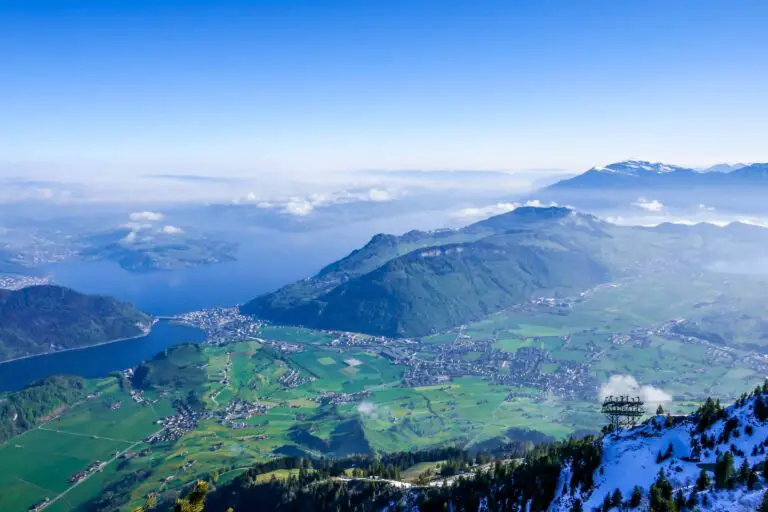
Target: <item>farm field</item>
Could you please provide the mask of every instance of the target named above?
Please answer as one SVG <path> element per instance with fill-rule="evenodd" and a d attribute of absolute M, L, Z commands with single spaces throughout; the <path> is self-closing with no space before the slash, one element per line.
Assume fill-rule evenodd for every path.
<path fill-rule="evenodd" d="M 106 489 L 124 511 L 140 505 L 151 493 L 177 493 L 199 478 L 227 482 L 255 463 L 283 456 L 335 457 L 356 453 L 411 451 L 440 445 L 483 450 L 514 442 L 532 443 L 595 431 L 604 422 L 600 414 L 600 389 L 612 376 L 621 375 L 664 392 L 673 400 L 664 406 L 674 413 L 687 412 L 710 393 L 727 401 L 764 377 L 751 348 L 761 324 L 755 320 L 766 303 L 758 285 L 719 281 L 711 276 L 690 277 L 693 292 L 664 291 L 664 276 L 639 282 L 618 283 L 588 293 L 565 308 L 534 304 L 494 315 L 456 330 L 406 342 L 339 344 L 338 334 L 268 324 L 254 338 L 217 346 L 204 344 L 197 355 L 181 351 L 183 357 L 160 361 L 161 379 L 143 394 L 150 401 L 139 404 L 129 396 L 130 384 L 113 377 L 98 381 L 99 396 L 73 406 L 51 422 L 13 438 L 0 447 L 0 485 L 9 491 L 0 495 L 0 510 L 24 510 L 46 498 L 57 499 L 46 511 L 72 511 L 103 496 Z M 192 404 L 213 415 L 199 419 L 177 439 L 147 442 L 147 437 L 163 428 L 156 422 L 178 414 L 179 404 Z M 683 322 L 688 330 L 716 329 L 734 333 L 734 346 L 723 346 L 676 334 L 673 327 Z M 226 421 L 224 411 L 238 402 L 264 407 L 251 416 Z M 98 461 L 108 463 L 75 487 L 68 478 Z M 560 383 L 566 375 L 588 391 L 564 396 Z M 716 310 L 743 310 L 749 321 L 744 325 L 712 312 Z M 730 289 L 752 293 L 753 301 L 730 299 Z M 450 376 L 443 361 L 450 361 L 466 373 Z M 636 307 L 632 298 L 644 294 L 655 299 Z M 428 467 L 415 467 L 408 473 L 413 480 Z M 289 473 L 279 471 L 261 478 L 285 478 Z M 131 456 L 115 458 L 115 454 L 127 451 Z"/>

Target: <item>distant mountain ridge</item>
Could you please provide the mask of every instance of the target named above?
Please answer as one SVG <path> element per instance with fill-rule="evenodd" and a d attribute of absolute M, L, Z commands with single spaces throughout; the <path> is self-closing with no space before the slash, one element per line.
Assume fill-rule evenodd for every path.
<path fill-rule="evenodd" d="M 601 283 L 642 271 L 659 271 L 675 265 L 701 265 L 706 258 L 728 258 L 739 254 L 767 252 L 768 230 L 746 225 L 741 229 L 674 225 L 656 228 L 620 227 L 568 208 L 556 207 L 522 207 L 459 229 L 430 232 L 413 231 L 401 236 L 377 235 L 365 246 L 323 269 L 316 275 L 254 299 L 240 308 L 245 313 L 278 323 L 395 336 L 421 336 L 472 321 L 527 300 L 538 294 L 568 293 L 574 294 Z"/>
<path fill-rule="evenodd" d="M 702 206 L 742 213 L 747 212 L 751 214 L 768 212 L 768 203 L 763 199 L 768 191 L 768 163 L 736 164 L 720 164 L 704 169 L 698 169 L 655 162 L 628 160 L 590 169 L 585 172 L 542 188 L 529 195 L 528 199 L 571 205 L 579 209 L 588 211 L 637 209 L 638 200 L 646 198 L 660 202 L 659 207 L 669 207 L 685 209 L 696 209 Z"/>
<path fill-rule="evenodd" d="M 45 285 L 28 287 L 16 291 L 0 290 L 0 361 L 13 358 L 82 347 L 143 334 L 148 330 L 152 323 L 152 318 L 129 305 L 108 297 L 87 295 L 59 286 Z"/>
<path fill-rule="evenodd" d="M 580 175 L 560 181 L 546 188 L 545 191 L 575 188 L 632 188 L 649 187 L 653 188 L 676 187 L 687 185 L 708 186 L 726 185 L 737 186 L 748 184 L 760 184 L 768 187 L 768 163 L 739 164 L 735 165 L 721 164 L 702 170 L 656 162 L 629 160 L 615 163 L 602 167 L 594 167 Z"/>

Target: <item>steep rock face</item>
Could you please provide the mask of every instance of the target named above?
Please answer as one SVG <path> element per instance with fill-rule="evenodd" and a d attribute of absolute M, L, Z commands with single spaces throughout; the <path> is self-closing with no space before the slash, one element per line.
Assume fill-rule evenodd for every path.
<path fill-rule="evenodd" d="M 571 488 L 568 484 L 570 477 L 569 462 L 564 463 L 555 497 L 549 511 L 571 511 L 578 499 L 585 511 L 601 507 L 607 495 L 613 495 L 617 488 L 627 501 L 636 486 L 643 490 L 643 500 L 637 510 L 649 510 L 649 491 L 661 472 L 671 485 L 673 494 L 681 490 L 687 501 L 695 490 L 699 510 L 738 511 L 755 511 L 762 499 L 768 482 L 762 474 L 768 441 L 768 394 L 761 390 L 759 394 L 754 394 L 732 406 L 720 410 L 713 407 L 710 413 L 675 417 L 655 416 L 645 424 L 603 437 L 602 462 L 594 474 L 594 487 L 589 489 Z M 733 482 L 724 488 L 717 488 L 715 467 L 724 453 L 731 453 L 733 460 Z M 738 470 L 746 462 L 749 468 L 759 468 L 757 484 L 750 489 L 747 482 L 739 479 Z M 703 468 L 712 484 L 705 489 L 697 490 L 697 484 Z"/>
<path fill-rule="evenodd" d="M 57 350 L 85 346 L 142 334 L 151 324 L 151 318 L 128 304 L 107 297 L 82 294 L 70 289 L 57 286 L 46 285 L 29 287 L 15 291 L 0 290 L 0 359 L 36 354 Z"/>

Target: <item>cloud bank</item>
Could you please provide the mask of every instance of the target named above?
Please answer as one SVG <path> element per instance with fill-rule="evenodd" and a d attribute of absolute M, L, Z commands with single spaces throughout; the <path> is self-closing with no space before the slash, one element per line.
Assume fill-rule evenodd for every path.
<path fill-rule="evenodd" d="M 167 225 L 162 228 L 162 233 L 167 234 L 173 235 L 178 234 L 183 234 L 184 230 L 181 228 L 171 225 Z"/>
<path fill-rule="evenodd" d="M 309 215 L 318 208 L 341 204 L 346 204 L 358 202 L 384 202 L 394 200 L 404 194 L 389 189 L 373 187 L 366 189 L 344 190 L 326 193 L 312 193 L 305 196 L 291 196 L 287 198 L 266 200 L 262 199 L 254 192 L 250 192 L 243 198 L 234 199 L 233 204 L 255 204 L 256 207 L 266 209 L 275 209 L 286 215 L 302 217 Z"/>
<path fill-rule="evenodd" d="M 163 220 L 164 215 L 158 212 L 146 211 L 136 212 L 130 214 L 130 219 L 135 222 L 144 221 L 150 222 Z"/>
<path fill-rule="evenodd" d="M 544 204 L 538 200 L 530 200 L 522 204 L 512 202 L 501 202 L 481 207 L 472 207 L 464 208 L 454 213 L 452 217 L 458 220 L 468 222 L 482 220 L 497 215 L 503 214 L 514 210 L 522 206 L 527 207 L 535 207 L 537 208 L 551 206 L 557 206 L 557 203 L 552 202 L 548 204 Z"/>
<path fill-rule="evenodd" d="M 632 203 L 632 205 L 646 210 L 652 212 L 659 212 L 664 209 L 664 205 L 660 201 L 656 200 L 650 200 L 644 197 L 639 197 L 636 201 Z"/>

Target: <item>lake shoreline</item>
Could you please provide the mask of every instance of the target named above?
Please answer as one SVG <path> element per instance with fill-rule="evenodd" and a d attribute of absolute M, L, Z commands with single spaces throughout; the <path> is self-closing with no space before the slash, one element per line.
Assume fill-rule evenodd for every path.
<path fill-rule="evenodd" d="M 126 341 L 144 338 L 150 335 L 154 326 L 161 320 L 157 318 L 153 318 L 152 324 L 140 334 L 133 336 L 120 338 L 85 346 L 69 348 L 65 349 L 39 353 L 0 361 L 0 365 L 37 357 L 48 356 L 55 354 L 87 349 Z"/>

